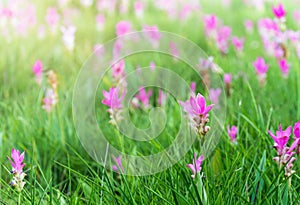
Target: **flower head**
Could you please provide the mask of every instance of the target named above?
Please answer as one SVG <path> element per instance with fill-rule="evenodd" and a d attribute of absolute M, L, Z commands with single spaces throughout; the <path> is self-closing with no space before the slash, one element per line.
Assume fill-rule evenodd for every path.
<path fill-rule="evenodd" d="M 116 32 L 117 36 L 120 36 L 125 34 L 131 31 L 131 23 L 127 21 L 121 21 L 117 23 L 116 26 Z"/>
<path fill-rule="evenodd" d="M 24 160 L 25 152 L 24 152 L 20 154 L 20 151 L 13 148 L 12 151 L 11 155 L 11 159 L 9 158 L 12 168 L 13 180 L 12 178 L 11 185 L 19 192 L 21 192 L 25 184 L 25 182 L 23 181 L 26 175 L 23 171 L 23 169 L 25 165 L 23 162 Z"/>
<path fill-rule="evenodd" d="M 136 98 L 142 102 L 146 109 L 147 108 L 149 107 L 149 102 L 150 98 L 152 95 L 152 89 L 149 90 L 148 93 L 146 91 L 144 87 L 142 87 L 139 90 L 139 92 L 136 96 Z"/>
<path fill-rule="evenodd" d="M 206 116 L 208 113 L 213 107 L 213 105 L 209 105 L 209 106 L 206 105 L 206 101 L 204 97 L 199 93 L 198 92 L 197 96 L 191 96 L 189 100 L 185 102 L 179 102 L 184 109 L 184 111 L 188 113 L 189 115 L 194 116 Z"/>
<path fill-rule="evenodd" d="M 220 104 L 219 103 L 219 97 L 221 93 L 221 88 L 219 88 L 213 89 L 212 87 L 209 91 L 209 98 L 212 103 L 216 105 Z"/>
<path fill-rule="evenodd" d="M 117 165 L 113 165 L 112 168 L 114 171 L 118 171 L 119 170 L 123 172 L 124 172 L 124 169 L 122 163 L 121 159 L 122 161 L 122 157 L 120 154 L 117 158 L 113 157 L 113 158 Z"/>
<path fill-rule="evenodd" d="M 272 7 L 272 9 L 273 13 L 276 18 L 280 19 L 284 17 L 285 17 L 286 13 L 282 4 L 280 4 L 276 7 Z"/>
<path fill-rule="evenodd" d="M 277 150 L 278 154 L 281 155 L 288 142 L 290 136 L 292 132 L 292 127 L 290 126 L 285 130 L 283 132 L 282 127 L 282 125 L 279 125 L 279 129 L 280 130 L 276 131 L 276 135 L 273 134 L 270 130 L 268 131 L 269 135 L 273 138 L 274 142 L 274 146 Z"/>
<path fill-rule="evenodd" d="M 269 66 L 265 63 L 265 60 L 261 57 L 257 57 L 257 58 L 253 63 L 254 68 L 256 69 L 256 73 L 259 75 L 265 75 L 268 70 Z"/>
<path fill-rule="evenodd" d="M 287 77 L 289 70 L 290 66 L 287 61 L 286 59 L 281 59 L 283 60 L 279 60 L 278 63 L 278 64 L 281 70 L 284 77 Z"/>
<path fill-rule="evenodd" d="M 296 138 L 300 138 L 300 122 L 296 122 L 298 123 L 295 123 L 294 128 L 294 135 Z"/>
<path fill-rule="evenodd" d="M 243 50 L 244 44 L 244 38 L 233 37 L 232 39 L 232 43 L 237 51 L 240 52 Z"/>
<path fill-rule="evenodd" d="M 121 109 L 122 107 L 122 102 L 125 96 L 126 92 L 124 90 L 120 98 L 119 97 L 119 88 L 117 88 L 111 87 L 107 93 L 107 91 L 103 91 L 103 95 L 105 99 L 103 101 L 102 99 L 102 104 L 106 105 L 110 107 L 110 109 Z"/>
<path fill-rule="evenodd" d="M 197 158 L 197 154 L 195 153 L 194 152 L 194 157 L 193 162 L 194 163 L 190 164 L 185 165 L 190 169 L 191 169 L 193 173 L 194 174 L 190 176 L 193 178 L 195 178 L 197 173 L 199 173 L 200 172 L 202 168 L 201 166 L 204 159 L 204 156 L 202 155 L 198 157 L 200 158 Z"/>
<path fill-rule="evenodd" d="M 224 80 L 225 84 L 230 84 L 232 80 L 232 75 L 228 73 L 225 73 L 224 76 Z"/>
<path fill-rule="evenodd" d="M 236 136 L 238 132 L 238 128 L 236 126 L 232 126 L 231 129 L 229 125 L 227 128 L 227 130 L 228 134 L 232 142 L 236 143 Z"/>

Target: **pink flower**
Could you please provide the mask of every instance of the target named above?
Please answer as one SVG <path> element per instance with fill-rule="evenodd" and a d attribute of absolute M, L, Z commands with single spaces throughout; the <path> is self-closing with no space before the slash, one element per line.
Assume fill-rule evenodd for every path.
<path fill-rule="evenodd" d="M 300 11 L 295 11 L 293 14 L 294 19 L 299 25 L 300 21 Z"/>
<path fill-rule="evenodd" d="M 197 158 L 197 154 L 195 153 L 194 152 L 194 157 L 193 162 L 194 163 L 190 164 L 185 165 L 190 169 L 191 169 L 193 173 L 194 174 L 190 176 L 193 178 L 195 178 L 197 173 L 199 173 L 200 172 L 202 168 L 201 166 L 204 159 L 204 156 L 203 155 L 199 156 L 198 160 Z"/>
<path fill-rule="evenodd" d="M 207 32 L 208 33 L 212 31 L 217 29 L 217 19 L 215 15 L 209 15 L 207 16 L 206 16 L 204 20 L 205 28 L 205 29 Z"/>
<path fill-rule="evenodd" d="M 167 99 L 167 94 L 166 94 L 161 90 L 159 90 L 159 95 L 157 100 L 158 106 L 162 106 L 165 102 Z"/>
<path fill-rule="evenodd" d="M 241 52 L 243 50 L 244 44 L 244 38 L 239 39 L 238 37 L 233 37 L 232 40 L 232 42 L 235 48 L 238 52 Z"/>
<path fill-rule="evenodd" d="M 238 132 L 238 128 L 236 126 L 232 126 L 231 129 L 229 125 L 227 128 L 227 130 L 228 134 L 232 142 L 236 143 L 236 136 Z"/>
<path fill-rule="evenodd" d="M 179 56 L 179 52 L 177 47 L 175 43 L 173 42 L 171 42 L 170 45 L 170 49 L 171 53 L 175 60 L 177 60 L 177 59 Z"/>
<path fill-rule="evenodd" d="M 225 84 L 230 84 L 232 81 L 232 75 L 227 73 L 225 73 L 224 76 L 224 80 Z"/>
<path fill-rule="evenodd" d="M 217 46 L 220 51 L 224 54 L 226 54 L 228 50 L 228 41 L 231 34 L 231 28 L 227 26 L 225 26 L 221 27 L 218 31 L 217 36 Z"/>
<path fill-rule="evenodd" d="M 125 66 L 125 62 L 126 61 L 122 60 L 112 66 L 112 76 L 114 79 L 119 80 L 123 77 L 124 77 L 125 73 L 124 74 Z"/>
<path fill-rule="evenodd" d="M 13 178 L 10 184 L 19 192 L 21 192 L 25 184 L 25 182 L 23 181 L 26 175 L 23 171 L 23 169 L 25 165 L 23 162 L 24 160 L 25 153 L 24 151 L 21 155 L 20 152 L 20 151 L 13 148 L 12 151 L 11 156 L 11 160 L 9 157 L 10 164 L 11 162 L 12 169 L 11 173 L 13 174 Z"/>
<path fill-rule="evenodd" d="M 38 60 L 36 60 L 32 68 L 32 71 L 37 78 L 42 76 L 43 72 L 43 66 L 42 61 Z"/>
<path fill-rule="evenodd" d="M 157 47 L 159 43 L 161 38 L 161 34 L 157 26 L 156 25 L 152 26 L 144 25 L 143 27 L 143 31 L 147 33 L 146 34 L 149 39 L 154 45 L 155 46 Z"/>
<path fill-rule="evenodd" d="M 122 102 L 125 96 L 126 92 L 124 91 L 123 91 L 121 96 L 119 99 L 119 88 L 117 88 L 111 87 L 107 93 L 107 91 L 103 91 L 103 95 L 105 99 L 103 101 L 102 99 L 102 104 L 109 106 L 111 110 L 116 109 L 121 109 L 122 107 Z"/>
<path fill-rule="evenodd" d="M 209 98 L 212 103 L 218 106 L 219 102 L 219 97 L 221 93 L 221 88 L 213 89 L 212 87 L 209 91 Z"/>
<path fill-rule="evenodd" d="M 121 21 L 117 23 L 116 26 L 116 32 L 117 36 L 120 36 L 130 32 L 131 30 L 131 23 L 127 21 Z"/>
<path fill-rule="evenodd" d="M 244 24 L 246 31 L 250 33 L 253 32 L 253 22 L 250 20 L 246 20 L 245 19 Z"/>
<path fill-rule="evenodd" d="M 55 28 L 56 24 L 57 26 L 60 19 L 60 15 L 58 13 L 56 8 L 54 7 L 50 7 L 47 9 L 46 20 L 46 21 L 51 28 L 53 29 L 54 26 Z"/>
<path fill-rule="evenodd" d="M 151 70 L 155 70 L 156 66 L 155 62 L 151 61 L 150 64 L 150 68 Z"/>
<path fill-rule="evenodd" d="M 98 14 L 96 17 L 96 26 L 97 30 L 103 30 L 104 25 L 105 21 L 105 16 L 101 14 Z"/>
<path fill-rule="evenodd" d="M 123 167 L 121 159 L 122 157 L 120 154 L 117 158 L 113 157 L 113 158 L 117 165 L 113 165 L 112 168 L 114 171 L 122 170 L 120 171 L 124 172 L 124 167 Z"/>
<path fill-rule="evenodd" d="M 142 102 L 146 109 L 147 108 L 149 107 L 149 102 L 150 98 L 152 95 L 152 89 L 149 90 L 148 93 L 146 91 L 144 87 L 141 87 L 139 90 L 138 96 L 137 94 L 136 97 L 138 99 Z"/>
<path fill-rule="evenodd" d="M 54 108 L 58 101 L 58 97 L 57 94 L 54 89 L 50 88 L 47 88 L 45 92 L 45 95 L 42 102 L 43 103 L 42 108 L 47 112 L 51 112 L 53 108 Z"/>
<path fill-rule="evenodd" d="M 185 102 L 183 102 L 179 101 L 179 102 L 184 109 L 184 111 L 188 113 L 189 115 L 194 116 L 206 116 L 208 113 L 213 107 L 213 105 L 209 105 L 209 106 L 206 105 L 206 101 L 204 97 L 199 93 L 198 92 L 197 96 L 191 96 L 189 100 Z"/>
<path fill-rule="evenodd" d="M 270 130 L 268 131 L 269 135 L 273 138 L 274 142 L 274 147 L 277 149 L 278 155 L 282 155 L 283 151 L 287 144 L 292 131 L 292 127 L 290 126 L 284 131 L 283 132 L 282 127 L 283 126 L 279 125 L 279 129 L 280 130 L 276 131 L 276 135 L 273 134 Z"/>
<path fill-rule="evenodd" d="M 259 75 L 265 75 L 267 72 L 269 67 L 265 62 L 265 60 L 261 57 L 257 57 L 257 58 L 253 63 L 254 68 L 255 66 L 256 72 Z"/>
<path fill-rule="evenodd" d="M 279 19 L 285 17 L 286 13 L 284 9 L 282 4 L 280 4 L 276 7 L 272 7 L 272 10 L 275 17 Z"/>
<path fill-rule="evenodd" d="M 196 82 L 191 82 L 190 87 L 192 93 L 195 93 L 196 89 Z"/>
<path fill-rule="evenodd" d="M 138 17 L 142 17 L 144 14 L 144 6 L 142 1 L 136 1 L 134 4 L 135 15 Z"/>
<path fill-rule="evenodd" d="M 289 70 L 289 66 L 290 68 L 289 64 L 288 64 L 286 59 L 282 59 L 281 61 L 280 59 L 278 63 L 281 70 L 285 78 L 286 77 L 287 77 Z"/>
<path fill-rule="evenodd" d="M 294 135 L 296 138 L 300 138 L 300 122 L 296 122 L 298 123 L 295 123 L 294 128 Z"/>

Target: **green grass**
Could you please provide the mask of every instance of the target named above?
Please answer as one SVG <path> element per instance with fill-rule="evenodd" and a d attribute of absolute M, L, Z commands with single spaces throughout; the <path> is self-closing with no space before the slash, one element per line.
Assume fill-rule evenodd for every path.
<path fill-rule="evenodd" d="M 166 16 L 151 8 L 151 13 L 147 13 L 144 20 L 145 24 L 157 24 L 160 29 L 182 35 L 196 43 L 207 53 L 214 56 L 214 61 L 226 72 L 233 74 L 232 94 L 226 104 L 227 116 L 225 126 L 235 124 L 239 127 L 238 145 L 233 145 L 224 131 L 214 152 L 205 160 L 202 168 L 203 176 L 202 181 L 191 179 L 191 172 L 185 165 L 192 162 L 194 151 L 198 152 L 197 144 L 174 166 L 162 172 L 148 176 L 123 176 L 105 169 L 88 155 L 77 137 L 73 122 L 72 111 L 72 97 L 74 83 L 81 67 L 90 54 L 95 43 L 103 43 L 114 37 L 114 27 L 116 22 L 123 19 L 131 20 L 135 29 L 141 29 L 143 24 L 131 14 L 118 14 L 107 19 L 105 31 L 96 33 L 94 24 L 95 8 L 82 9 L 82 16 L 74 20 L 77 29 L 75 50 L 71 54 L 62 47 L 60 35 L 47 35 L 44 40 L 37 40 L 33 30 L 27 38 L 21 38 L 14 35 L 9 43 L 0 37 L 0 181 L 0 202 L 8 204 L 17 204 L 18 194 L 9 184 L 11 178 L 9 161 L 7 159 L 13 147 L 26 151 L 25 164 L 26 176 L 26 185 L 20 197 L 21 204 L 186 204 L 299 204 L 300 179 L 299 174 L 300 163 L 299 156 L 294 164 L 296 172 L 292 177 L 292 184 L 288 187 L 288 180 L 284 176 L 284 169 L 280 170 L 272 159 L 276 155 L 271 137 L 267 133 L 267 129 L 276 130 L 279 123 L 285 128 L 300 119 L 300 74 L 299 61 L 291 45 L 289 59 L 291 69 L 287 80 L 282 77 L 276 61 L 265 54 L 257 29 L 253 34 L 246 34 L 242 24 L 244 19 L 256 20 L 262 17 L 272 17 L 271 12 L 261 13 L 241 5 L 241 1 L 235 1 L 231 8 L 225 8 L 208 2 L 201 4 L 204 13 L 214 13 L 233 29 L 233 34 L 246 37 L 244 52 L 238 57 L 232 47 L 226 56 L 221 55 L 215 48 L 210 46 L 204 36 L 202 19 L 195 15 L 184 23 L 168 20 Z M 36 59 L 41 59 L 47 69 L 54 69 L 58 76 L 59 103 L 51 113 L 46 113 L 41 106 L 44 90 L 35 83 L 31 68 Z M 126 152 L 135 154 L 144 151 L 157 152 L 163 147 L 150 148 L 144 143 L 138 146 L 132 143 L 118 145 L 122 137 L 111 125 L 105 124 L 109 119 L 109 114 L 98 118 L 99 125 L 111 136 L 111 141 Z M 168 125 L 160 137 L 167 141 L 154 141 L 148 144 L 168 145 L 178 129 L 177 121 L 180 117 L 178 113 L 179 106 L 173 98 L 167 109 Z M 265 88 L 260 88 L 252 63 L 258 55 L 265 56 L 270 67 Z M 147 127 L 149 123 L 145 112 L 132 112 L 132 119 L 138 127 Z M 171 66 L 189 80 L 195 80 L 192 72 L 181 72 L 185 65 L 168 63 L 162 60 L 160 66 Z M 136 58 L 127 61 L 127 69 L 133 69 L 136 65 L 147 66 L 151 60 Z M 298 5 L 291 3 L 286 7 L 289 11 L 287 21 L 288 28 L 299 29 L 292 21 L 292 12 Z M 102 98 L 100 90 L 95 105 L 100 112 L 106 112 L 99 100 Z M 47 6 L 56 5 L 50 1 L 39 1 L 38 5 L 43 11 Z M 44 21 L 43 12 L 38 10 L 39 21 Z M 78 3 L 71 2 L 72 6 L 80 7 Z M 240 76 L 246 76 L 246 80 Z M 138 115 L 142 115 L 142 121 Z M 106 89 L 110 86 L 105 84 Z M 256 41 L 257 46 L 253 46 Z"/>

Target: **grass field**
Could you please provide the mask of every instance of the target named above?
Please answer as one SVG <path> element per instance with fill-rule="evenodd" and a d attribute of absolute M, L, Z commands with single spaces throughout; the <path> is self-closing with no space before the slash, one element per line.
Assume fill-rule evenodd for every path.
<path fill-rule="evenodd" d="M 300 119 L 300 2 L 296 0 L 277 1 L 263 0 L 259 1 L 225 0 L 208 1 L 192 0 L 187 1 L 177 0 L 142 1 L 78 0 L 29 0 L 0 0 L 0 191 L 0 204 L 182 204 L 300 204 L 300 178 L 299 174 L 300 162 L 299 150 L 300 126 L 296 124 Z M 211 86 L 203 84 L 201 77 L 205 80 L 205 73 L 193 69 L 186 63 L 173 58 L 176 54 L 176 46 L 170 44 L 171 56 L 158 52 L 142 53 L 125 57 L 122 73 L 139 72 L 153 63 L 157 66 L 145 76 L 134 78 L 159 80 L 159 67 L 169 68 L 188 83 L 196 82 L 195 94 L 200 93 L 206 98 L 207 104 L 215 104 L 208 116 L 198 113 L 200 118 L 211 118 L 210 130 L 206 133 L 187 130 L 182 136 L 198 135 L 190 149 L 179 158 L 174 165 L 158 172 L 151 165 L 138 168 L 151 174 L 134 174 L 129 170 L 135 165 L 126 163 L 125 155 L 146 156 L 161 152 L 173 143 L 187 114 L 193 118 L 196 114 L 186 113 L 179 102 L 189 100 L 189 91 L 184 98 L 178 99 L 172 94 L 166 95 L 162 106 L 157 100 L 160 94 L 158 87 L 146 88 L 146 92 L 152 91 L 151 97 L 138 97 L 138 89 L 127 104 L 117 109 L 104 102 L 103 90 L 107 91 L 121 80 L 109 71 L 105 73 L 102 84 L 97 85 L 94 101 L 85 106 L 94 107 L 98 125 L 111 145 L 125 154 L 119 163 L 116 155 L 104 163 L 106 168 L 96 161 L 89 146 L 93 146 L 93 152 L 107 153 L 106 146 L 88 126 L 84 128 L 92 138 L 86 141 L 79 137 L 77 113 L 74 114 L 74 96 L 81 97 L 74 90 L 81 68 L 88 65 L 95 47 L 99 48 L 94 55 L 99 60 L 112 50 L 101 50 L 101 46 L 124 33 L 144 30 L 146 26 L 157 26 L 151 42 L 163 44 L 164 35 L 159 39 L 160 30 L 182 36 L 201 48 L 207 55 L 195 56 L 191 53 L 191 59 L 212 56 L 214 65 L 219 68 L 217 74 L 207 68 L 216 78 L 210 76 Z M 142 142 L 126 138 L 110 120 L 109 107 L 123 115 L 128 111 L 132 123 L 139 129 L 151 128 L 151 108 L 160 107 L 164 112 L 166 119 L 162 132 L 154 139 Z M 25 153 L 23 168 L 21 160 L 17 162 L 22 168 L 11 165 L 10 160 L 13 148 Z M 209 88 L 222 88 L 219 106 L 213 102 Z M 194 153 L 205 157 L 200 167 L 186 167 L 194 162 Z M 26 174 L 24 178 L 25 185 L 18 190 L 15 177 Z M 253 65 L 259 56 L 269 68 L 262 72 L 264 64 Z M 205 142 L 215 143 L 210 153 L 205 151 Z M 119 84 L 120 94 L 131 86 L 129 80 L 126 85 Z M 217 109 L 224 117 L 221 125 L 215 125 L 214 119 L 220 118 Z M 159 127 L 162 123 L 160 114 L 152 116 Z M 236 126 L 237 133 L 228 133 L 227 126 Z M 131 39 L 133 48 L 144 46 Z M 276 132 L 280 124 L 286 132 Z M 193 168 L 197 170 L 195 178 L 191 177 Z M 188 52 L 177 47 L 179 53 Z M 281 2 L 285 12 L 279 8 Z M 228 73 L 233 79 L 226 79 Z M 122 124 L 124 120 L 114 119 Z M 164 163 L 165 157 L 159 163 Z M 88 94 L 82 93 L 83 98 Z"/>

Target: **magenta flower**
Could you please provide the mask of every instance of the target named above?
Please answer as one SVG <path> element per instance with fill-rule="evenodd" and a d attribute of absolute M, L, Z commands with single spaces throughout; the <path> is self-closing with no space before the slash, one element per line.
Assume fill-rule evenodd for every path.
<path fill-rule="evenodd" d="M 279 130 L 277 131 L 275 136 L 270 130 L 268 131 L 269 135 L 273 138 L 274 142 L 274 147 L 275 147 L 277 151 L 279 156 L 281 156 L 283 153 L 283 151 L 287 144 L 289 140 L 289 138 L 292 132 L 292 128 L 290 125 L 284 132 L 282 129 L 281 123 L 279 126 Z"/>
<path fill-rule="evenodd" d="M 141 87 L 139 90 L 139 92 L 137 96 L 136 94 L 136 98 L 140 100 L 143 104 L 145 108 L 148 108 L 149 106 L 149 102 L 150 98 L 152 95 L 152 89 L 149 90 L 148 93 L 146 91 L 144 87 Z"/>
<path fill-rule="evenodd" d="M 228 73 L 225 73 L 224 76 L 224 80 L 225 84 L 230 84 L 232 81 L 232 75 Z"/>
<path fill-rule="evenodd" d="M 197 154 L 195 152 L 194 155 L 193 164 L 187 164 L 186 166 L 190 169 L 192 170 L 193 174 L 190 176 L 193 178 L 195 178 L 197 173 L 199 173 L 200 172 L 202 168 L 201 166 L 204 159 L 204 156 L 203 155 L 199 156 L 198 160 L 197 158 Z"/>
<path fill-rule="evenodd" d="M 206 101 L 204 97 L 199 93 L 198 93 L 196 97 L 192 96 L 191 96 L 189 100 L 185 102 L 179 102 L 184 109 L 184 111 L 188 113 L 189 115 L 194 116 L 206 116 L 208 113 L 213 107 L 213 105 L 209 105 L 209 106 L 206 105 Z"/>
<path fill-rule="evenodd" d="M 296 122 L 298 123 L 295 123 L 294 128 L 294 135 L 296 138 L 300 138 L 300 122 Z"/>
<path fill-rule="evenodd" d="M 237 141 L 236 140 L 236 136 L 238 132 L 238 128 L 236 126 L 232 126 L 230 129 L 230 126 L 227 126 L 227 131 L 230 138 L 232 142 L 236 143 Z"/>
<path fill-rule="evenodd" d="M 112 66 L 112 76 L 115 80 L 119 81 L 123 76 L 124 78 L 125 72 L 124 74 L 125 66 L 125 62 L 126 61 L 122 60 Z"/>
<path fill-rule="evenodd" d="M 117 23 L 116 26 L 116 32 L 117 36 L 120 36 L 130 32 L 131 30 L 131 23 L 127 21 L 121 21 Z"/>
<path fill-rule="evenodd" d="M 219 97 L 221 93 L 221 88 L 219 88 L 213 89 L 212 87 L 209 91 L 209 98 L 211 102 L 217 106 L 218 106 L 219 102 Z"/>
<path fill-rule="evenodd" d="M 279 60 L 278 63 L 284 77 L 287 77 L 289 70 L 290 67 L 286 59 L 281 59 L 283 60 Z"/>
<path fill-rule="evenodd" d="M 257 57 L 257 59 L 253 62 L 253 66 L 255 67 L 257 75 L 266 75 L 267 72 L 269 67 L 265 62 L 265 60 L 261 57 Z"/>
<path fill-rule="evenodd" d="M 122 107 L 122 102 L 125 96 L 126 92 L 124 90 L 120 98 L 119 97 L 119 88 L 117 88 L 111 87 L 107 93 L 107 91 L 103 91 L 103 95 L 105 98 L 106 99 L 102 100 L 102 104 L 109 106 L 111 110 L 116 109 L 121 109 Z"/>
<path fill-rule="evenodd" d="M 226 54 L 228 50 L 228 41 L 230 37 L 231 33 L 231 28 L 227 26 L 223 26 L 218 30 L 217 37 L 217 46 L 220 51 L 224 54 Z"/>
<path fill-rule="evenodd" d="M 11 185 L 19 192 L 21 192 L 25 184 L 25 182 L 23 181 L 26 175 L 23 171 L 23 169 L 25 165 L 23 162 L 24 160 L 25 153 L 24 151 L 21 155 L 20 152 L 20 151 L 13 148 L 12 151 L 11 156 L 11 160 L 9 157 L 10 164 L 11 162 L 12 169 L 11 173 L 13 174 L 13 178 L 11 182 Z"/>
<path fill-rule="evenodd" d="M 286 13 L 282 4 L 280 4 L 276 7 L 273 7 L 272 9 L 273 13 L 276 18 L 280 19 L 284 17 L 285 17 Z"/>
<path fill-rule="evenodd" d="M 123 167 L 121 159 L 122 157 L 120 154 L 117 158 L 113 157 L 113 158 L 117 165 L 113 165 L 112 168 L 114 171 L 118 171 L 119 170 L 123 172 L 124 172 L 124 167 Z"/>
<path fill-rule="evenodd" d="M 243 50 L 244 44 L 244 38 L 233 37 L 232 40 L 232 42 L 235 48 L 238 52 L 241 52 Z"/>
<path fill-rule="evenodd" d="M 43 69 L 43 65 L 41 61 L 39 60 L 37 60 L 34 65 L 33 64 L 32 70 L 35 76 L 36 80 L 37 83 L 40 84 L 41 84 L 42 78 Z"/>
<path fill-rule="evenodd" d="M 161 33 L 159 31 L 158 27 L 155 25 L 151 26 L 145 25 L 143 27 L 143 31 L 147 32 L 148 36 L 150 39 L 151 40 L 155 42 L 159 42 L 161 38 Z"/>
<path fill-rule="evenodd" d="M 192 93 L 195 93 L 196 89 L 196 82 L 191 82 L 190 87 Z"/>
<path fill-rule="evenodd" d="M 208 34 L 217 29 L 217 19 L 215 15 L 209 15 L 205 17 L 204 21 L 205 25 L 205 29 L 207 33 Z"/>
<path fill-rule="evenodd" d="M 150 64 L 150 68 L 151 70 L 155 70 L 156 66 L 155 62 L 151 61 Z"/>

